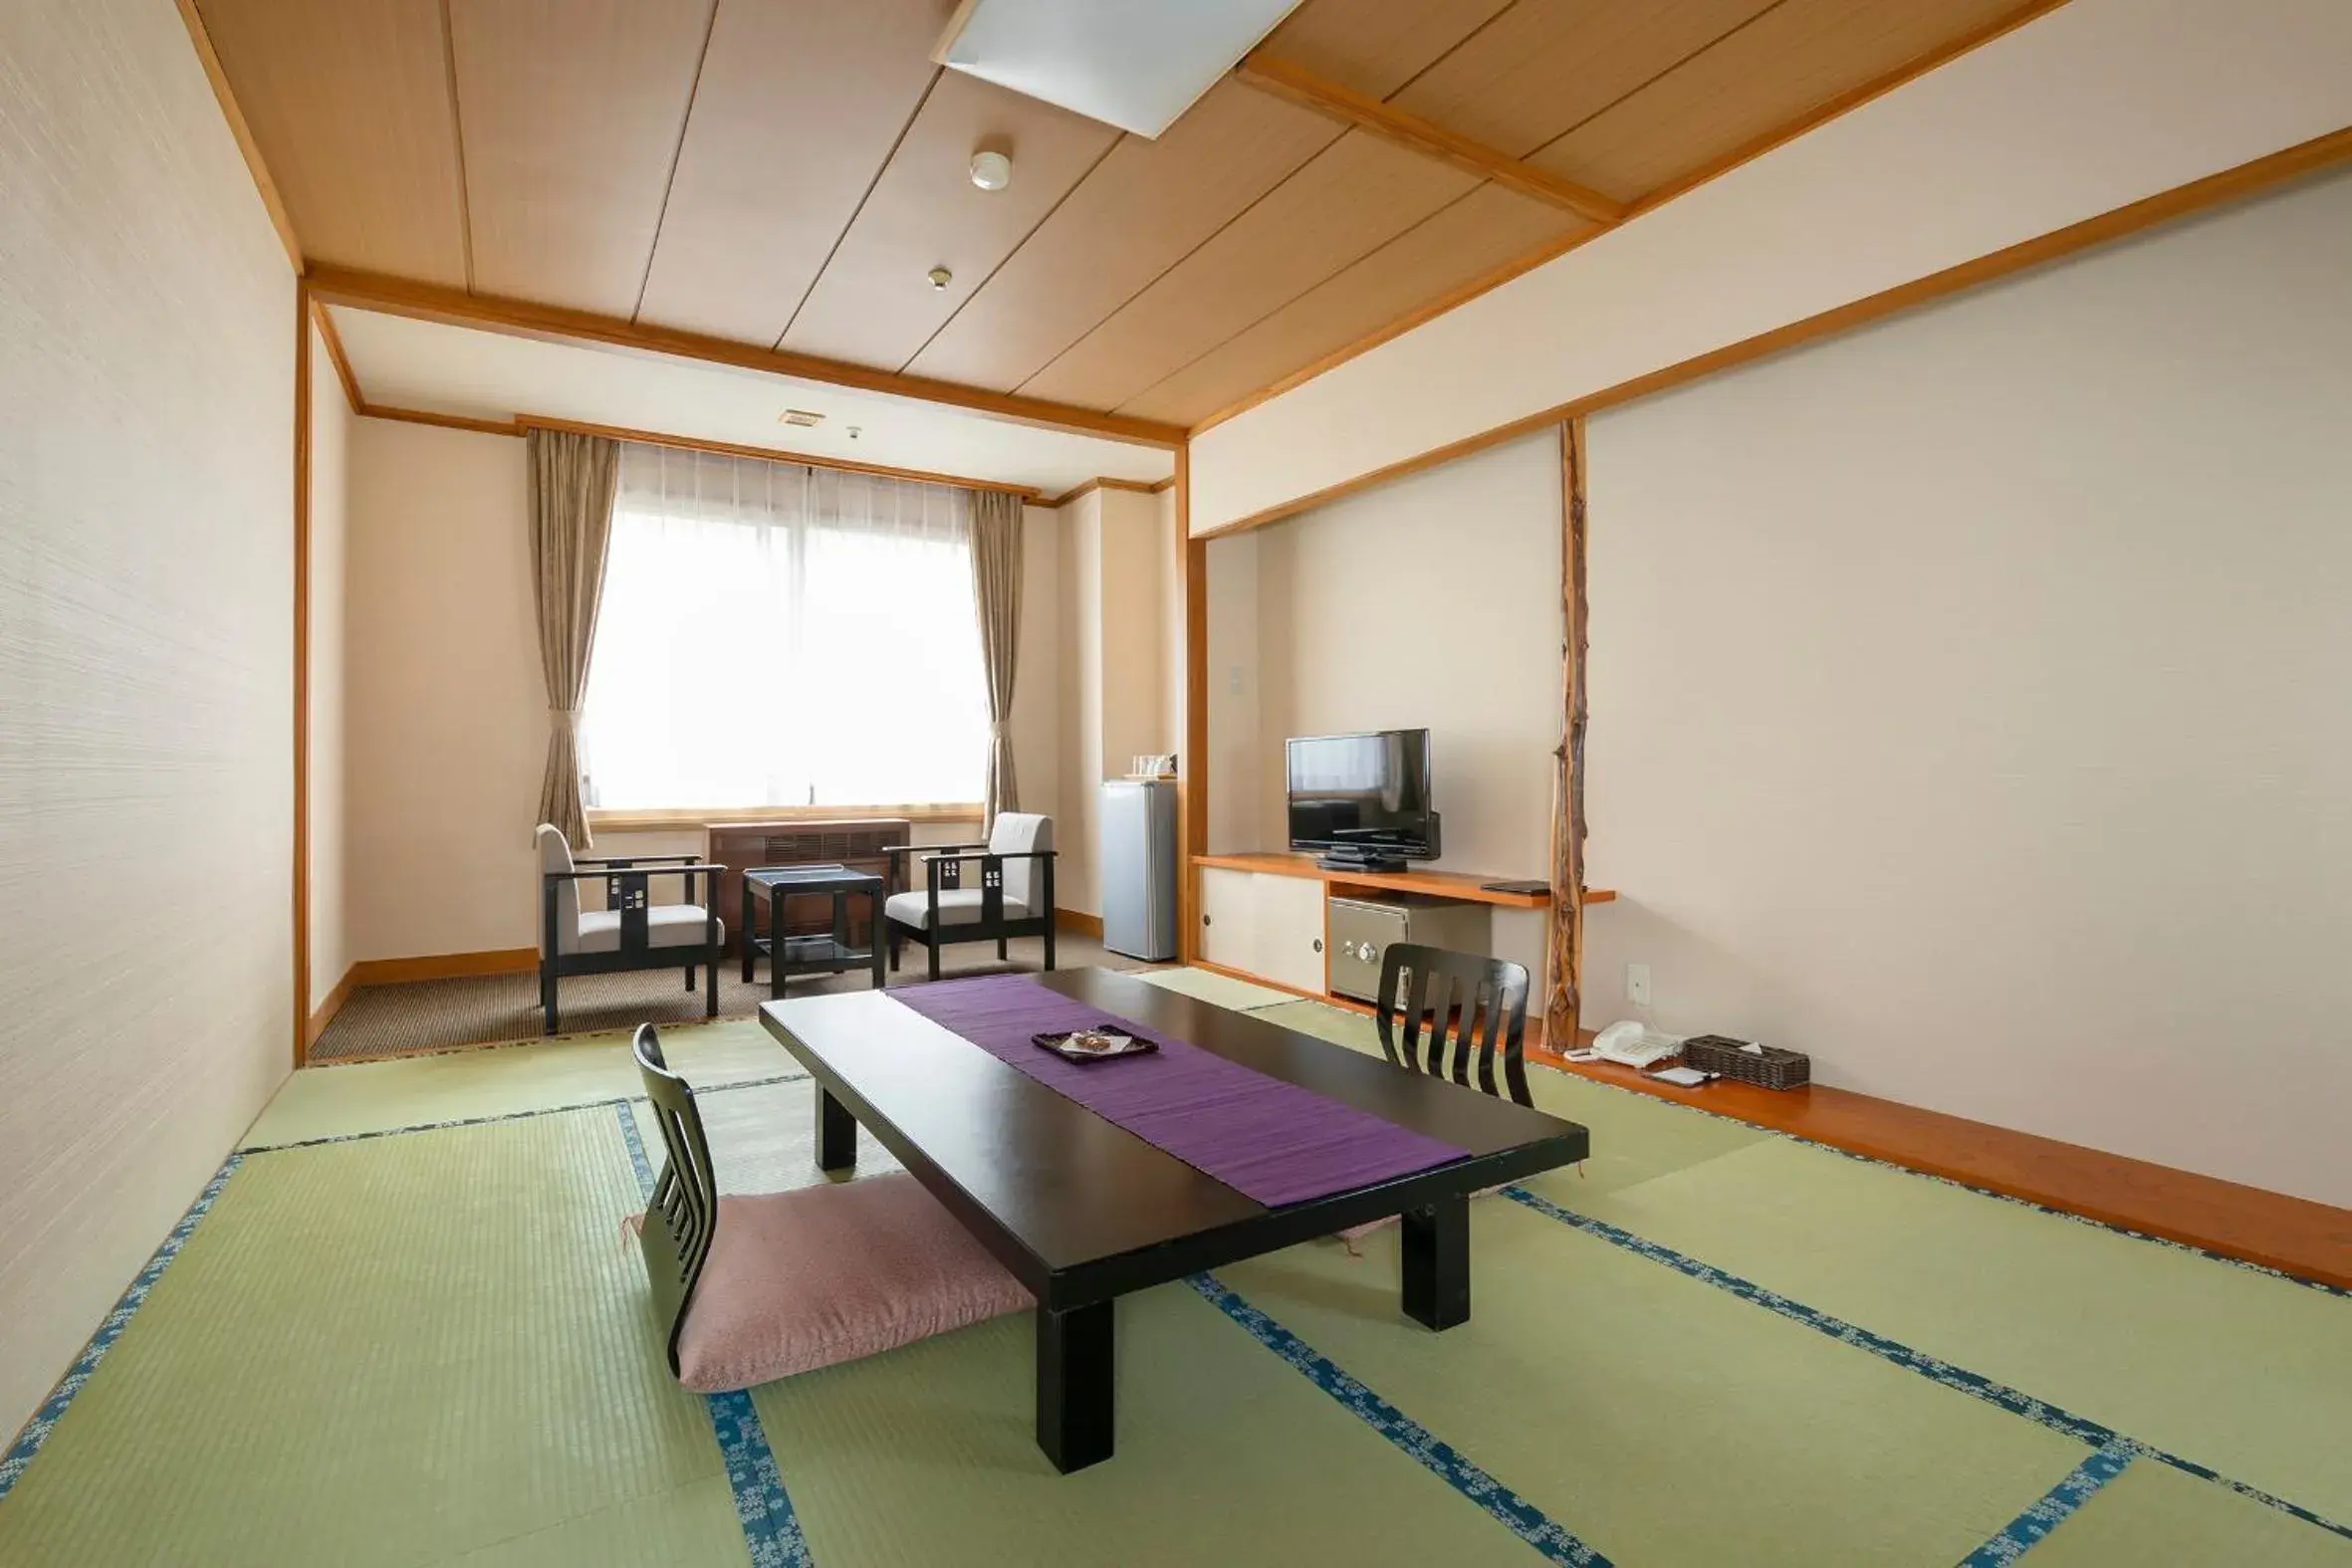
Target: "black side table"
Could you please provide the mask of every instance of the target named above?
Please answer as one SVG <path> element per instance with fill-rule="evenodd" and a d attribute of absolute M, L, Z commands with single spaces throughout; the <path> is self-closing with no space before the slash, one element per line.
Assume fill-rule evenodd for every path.
<path fill-rule="evenodd" d="M 875 991 L 884 987 L 885 882 L 880 876 L 834 864 L 801 864 L 747 869 L 742 875 L 742 979 L 752 983 L 757 954 L 769 955 L 772 999 L 787 996 L 787 980 L 794 975 L 836 975 L 865 965 Z M 793 937 L 785 933 L 783 913 L 787 897 L 808 894 L 830 894 L 832 925 L 830 934 Z M 863 893 L 871 901 L 867 949 L 852 949 L 848 939 L 848 896 Z M 770 937 L 754 937 L 754 897 L 768 899 Z"/>

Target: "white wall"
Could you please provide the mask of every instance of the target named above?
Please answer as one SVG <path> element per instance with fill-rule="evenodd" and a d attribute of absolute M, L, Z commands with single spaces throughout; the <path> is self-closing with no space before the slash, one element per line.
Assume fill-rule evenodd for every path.
<path fill-rule="evenodd" d="M 1593 878 L 1624 895 L 1589 918 L 1588 1024 L 1623 1013 L 1623 964 L 1647 962 L 1662 1024 L 1756 1035 L 1811 1051 L 1821 1081 L 2339 1205 L 2351 1204 L 2351 1018 L 2352 739 L 2343 686 L 2352 662 L 2352 176 L 2338 176 L 1593 420 L 1591 430 L 1592 705 L 1588 780 Z"/>
<path fill-rule="evenodd" d="M 524 442 L 511 438 L 363 417 L 355 422 L 350 452 L 347 761 L 349 870 L 353 957 L 363 961 L 533 947 L 534 824 L 548 744 L 547 705 L 536 640 L 527 533 Z"/>
<path fill-rule="evenodd" d="M 1057 903 L 1067 911 L 1100 914 L 1097 850 L 1099 782 L 1126 774 L 1135 755 L 1179 751 L 1183 672 L 1181 586 L 1176 570 L 1174 510 L 1168 494 L 1102 489 L 1088 492 L 1058 508 L 1060 745 Z"/>
<path fill-rule="evenodd" d="M 1282 762 L 1287 737 L 1394 728 L 1430 729 L 1435 802 L 1442 814 L 1443 856 L 1431 866 L 1503 877 L 1542 877 L 1547 869 L 1553 760 L 1562 722 L 1559 583 L 1561 472 L 1556 434 L 1548 431 L 1257 531 L 1259 731 L 1254 759 L 1238 744 L 1212 751 L 1227 768 L 1247 767 L 1248 777 L 1211 776 L 1212 822 L 1220 795 L 1254 797 L 1258 849 L 1287 844 Z M 1210 548 L 1232 570 L 1212 570 L 1211 722 L 1233 680 L 1218 651 L 1217 624 L 1231 624 L 1240 561 L 1223 541 Z M 1528 911 L 1496 911 L 1495 950 L 1541 975 L 1541 920 Z"/>
<path fill-rule="evenodd" d="M 1192 529 L 1203 533 L 2093 217 L 2352 124 L 2352 7 L 2341 0 L 2075 0 L 1489 293 L 1199 435 L 1191 445 Z"/>
<path fill-rule="evenodd" d="M 347 634 L 349 447 L 354 415 L 319 332 L 311 330 L 311 384 L 308 750 L 310 992 L 308 1006 L 315 1010 L 342 980 L 352 963 L 346 879 L 345 689 Z"/>
<path fill-rule="evenodd" d="M 533 836 L 547 745 L 546 700 L 537 647 L 530 574 L 524 445 L 513 438 L 363 417 L 353 422 L 351 462 L 348 647 L 347 785 L 352 960 L 390 959 L 531 948 L 536 944 Z M 1017 775 L 1025 807 L 1053 812 L 1060 799 L 1057 540 L 1053 513 L 1033 508 L 1025 518 L 1024 618 L 1012 723 Z M 597 832 L 598 853 L 705 853 L 699 830 Z M 916 841 L 966 840 L 976 835 L 977 822 L 917 824 Z M 676 882 L 656 882 L 656 898 L 675 897 Z"/>
<path fill-rule="evenodd" d="M 15 0 L 0 9 L 0 1434 L 26 1420 L 223 1159 L 292 1063 L 293 413 L 297 322 L 293 276 L 173 7 L 154 0 Z"/>

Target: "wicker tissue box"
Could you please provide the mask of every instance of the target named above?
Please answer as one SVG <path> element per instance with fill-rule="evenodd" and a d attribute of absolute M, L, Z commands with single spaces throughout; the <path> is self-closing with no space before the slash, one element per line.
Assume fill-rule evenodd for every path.
<path fill-rule="evenodd" d="M 1687 1066 L 1733 1080 L 1775 1090 L 1791 1089 L 1809 1084 L 1809 1057 L 1803 1053 L 1770 1046 L 1762 1046 L 1762 1053 L 1742 1048 L 1749 1043 L 1724 1035 L 1708 1034 L 1691 1037 L 1684 1042 L 1682 1057 Z"/>

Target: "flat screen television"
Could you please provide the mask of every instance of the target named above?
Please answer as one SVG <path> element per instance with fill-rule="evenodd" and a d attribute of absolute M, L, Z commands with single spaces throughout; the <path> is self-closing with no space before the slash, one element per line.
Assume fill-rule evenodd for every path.
<path fill-rule="evenodd" d="M 1432 808 L 1428 733 L 1427 729 L 1289 739 L 1286 748 L 1289 838 L 1293 849 L 1318 852 L 1319 863 L 1329 869 L 1403 870 L 1408 859 L 1434 859 L 1440 852 L 1439 814 Z"/>

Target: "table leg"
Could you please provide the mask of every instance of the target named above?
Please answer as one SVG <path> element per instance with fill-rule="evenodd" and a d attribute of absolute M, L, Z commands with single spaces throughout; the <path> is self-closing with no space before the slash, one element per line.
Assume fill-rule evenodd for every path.
<path fill-rule="evenodd" d="M 842 973 L 842 960 L 848 949 L 847 892 L 837 887 L 830 893 L 831 937 L 833 946 L 832 963 L 836 966 L 833 973 Z"/>
<path fill-rule="evenodd" d="M 743 983 L 749 985 L 754 981 L 756 951 L 753 927 L 754 907 L 753 883 L 746 876 L 742 882 L 742 903 L 739 939 L 742 954 L 741 977 Z"/>
<path fill-rule="evenodd" d="M 1435 1331 L 1466 1323 L 1470 1316 L 1470 1247 L 1468 1197 L 1456 1196 L 1402 1216 L 1402 1305 L 1406 1314 Z"/>
<path fill-rule="evenodd" d="M 830 1092 L 819 1085 L 816 1115 L 817 1163 L 820 1169 L 827 1172 L 853 1168 L 856 1159 L 857 1127 L 851 1114 Z"/>
<path fill-rule="evenodd" d="M 1039 1445 L 1059 1472 L 1065 1474 L 1111 1457 L 1113 1447 L 1113 1300 L 1105 1300 L 1065 1310 L 1036 1309 L 1036 1431 Z"/>
<path fill-rule="evenodd" d="M 869 956 L 871 989 L 879 991 L 884 989 L 884 938 L 885 900 L 883 891 L 876 890 L 869 892 Z"/>

